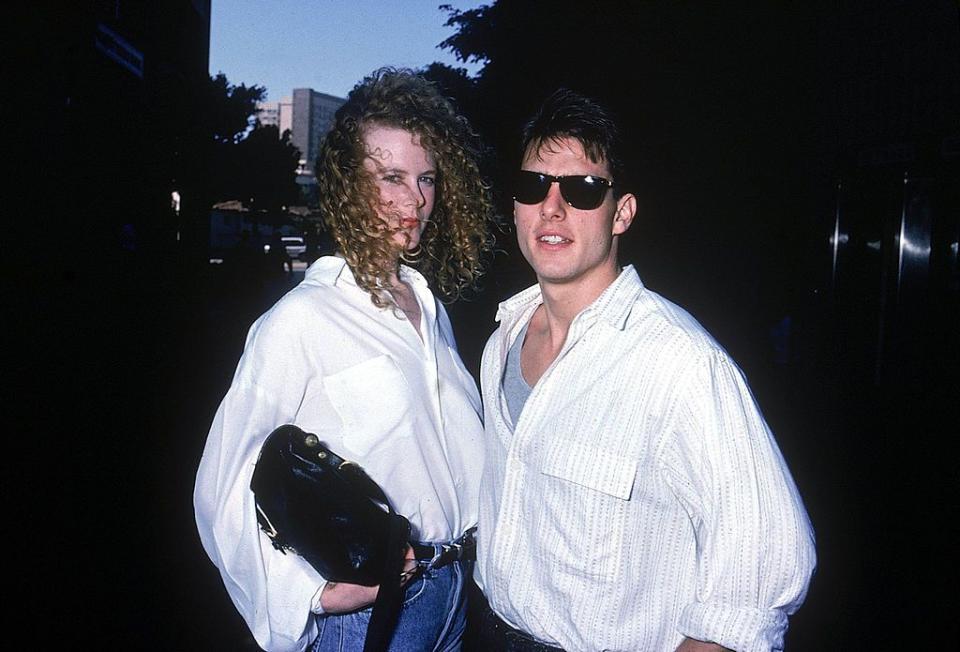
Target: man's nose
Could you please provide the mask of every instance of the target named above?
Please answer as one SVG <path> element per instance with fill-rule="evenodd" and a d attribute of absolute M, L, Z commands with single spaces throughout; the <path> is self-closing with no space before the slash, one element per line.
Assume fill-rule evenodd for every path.
<path fill-rule="evenodd" d="M 552 181 L 549 187 L 547 194 L 541 203 L 540 212 L 541 219 L 561 219 L 565 218 L 567 205 L 562 196 L 558 181 Z"/>

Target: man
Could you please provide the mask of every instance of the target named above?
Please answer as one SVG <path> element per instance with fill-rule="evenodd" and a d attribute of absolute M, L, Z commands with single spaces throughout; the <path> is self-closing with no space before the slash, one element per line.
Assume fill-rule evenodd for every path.
<path fill-rule="evenodd" d="M 519 246 L 539 283 L 499 305 L 499 328 L 486 344 L 481 371 L 486 437 L 486 462 L 480 498 L 480 534 L 475 579 L 490 603 L 480 623 L 483 649 L 537 650 L 756 651 L 781 649 L 788 618 L 802 603 L 815 563 L 813 532 L 794 482 L 737 366 L 689 314 L 643 286 L 632 266 L 618 266 L 618 242 L 636 217 L 637 201 L 625 186 L 616 127 L 603 107 L 570 91 L 557 91 L 523 129 L 521 169 L 514 184 L 514 216 Z"/>

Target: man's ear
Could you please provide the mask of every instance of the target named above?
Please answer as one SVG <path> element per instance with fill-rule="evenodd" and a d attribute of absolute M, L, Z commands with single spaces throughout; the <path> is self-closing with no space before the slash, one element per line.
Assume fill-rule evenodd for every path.
<path fill-rule="evenodd" d="M 618 235 L 627 231 L 632 223 L 635 216 L 636 216 L 637 204 L 636 198 L 633 194 L 627 193 L 618 200 L 612 228 L 613 235 Z"/>

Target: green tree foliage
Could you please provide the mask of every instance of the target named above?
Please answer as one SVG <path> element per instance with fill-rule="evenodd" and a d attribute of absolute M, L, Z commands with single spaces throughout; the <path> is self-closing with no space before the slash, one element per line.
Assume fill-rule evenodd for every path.
<path fill-rule="evenodd" d="M 291 143 L 289 132 L 281 136 L 276 126 L 261 126 L 257 120 L 257 103 L 262 101 L 267 93 L 263 86 L 232 85 L 222 72 L 211 78 L 206 90 L 202 121 L 211 151 L 209 175 L 210 204 L 230 200 L 241 200 L 247 207 L 257 210 L 278 211 L 297 201 L 299 191 L 295 179 L 300 153 Z"/>
<path fill-rule="evenodd" d="M 206 90 L 206 95 L 202 117 L 207 130 L 216 144 L 234 144 L 240 141 L 256 123 L 257 104 L 266 97 L 266 88 L 258 85 L 248 86 L 231 84 L 222 72 L 211 78 Z"/>
<path fill-rule="evenodd" d="M 299 188 L 296 182 L 296 171 L 300 157 L 300 151 L 291 143 L 289 130 L 279 137 L 277 126 L 272 125 L 262 126 L 258 124 L 247 136 L 236 145 L 236 160 L 239 164 L 236 181 L 237 194 L 252 208 L 257 210 L 278 211 L 297 202 L 299 195 Z"/>
<path fill-rule="evenodd" d="M 812 240 L 810 189 L 830 134 L 819 131 L 815 121 L 832 101 L 817 76 L 825 73 L 822 44 L 816 38 L 819 16 L 815 7 L 794 3 L 681 3 L 674 0 L 605 0 L 598 2 L 561 3 L 538 0 L 499 0 L 464 12 L 445 5 L 453 35 L 440 44 L 463 61 L 484 64 L 468 91 L 471 120 L 498 155 L 491 179 L 500 191 L 507 187 L 507 173 L 518 164 L 517 145 L 522 124 L 549 93 L 562 86 L 599 99 L 613 111 L 624 132 L 633 189 L 640 199 L 640 217 L 620 248 L 625 261 L 636 262 L 646 281 L 703 315 L 760 312 L 751 302 L 775 305 L 780 298 L 765 299 L 761 282 L 775 286 L 779 295 L 807 255 L 802 247 Z M 730 306 L 719 299 L 729 287 L 748 288 L 737 296 L 742 305 Z M 512 207 L 508 193 L 501 193 L 500 214 L 509 215 Z M 500 239 L 509 250 L 510 237 Z"/>
<path fill-rule="evenodd" d="M 440 44 L 463 61 L 484 62 L 473 89 L 484 105 L 476 118 L 485 135 L 498 146 L 515 142 L 521 123 L 551 91 L 563 86 L 597 98 L 613 109 L 640 157 L 641 170 L 655 174 L 667 164 L 670 178 L 683 178 L 679 168 L 692 164 L 710 171 L 710 186 L 727 183 L 727 171 L 738 176 L 751 167 L 765 180 L 776 175 L 770 162 L 787 164 L 800 136 L 794 128 L 807 128 L 804 118 L 811 114 L 815 80 L 809 67 L 817 61 L 812 27 L 817 19 L 817 12 L 771 2 L 751 9 L 720 3 L 680 3 L 670 0 L 610 0 L 594 3 L 501 0 L 463 12 L 447 5 L 448 25 L 458 31 Z"/>
<path fill-rule="evenodd" d="M 477 92 L 476 81 L 468 76 L 464 68 L 454 68 L 435 61 L 419 71 L 422 75 L 436 84 L 443 94 L 453 100 L 459 110 L 467 116 L 472 122 L 476 117 L 477 101 Z"/>

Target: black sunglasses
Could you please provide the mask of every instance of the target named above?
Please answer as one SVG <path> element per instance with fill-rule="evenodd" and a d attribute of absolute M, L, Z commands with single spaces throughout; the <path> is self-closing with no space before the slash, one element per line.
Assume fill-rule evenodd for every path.
<path fill-rule="evenodd" d="M 521 169 L 515 176 L 513 187 L 513 199 L 522 204 L 537 204 L 544 200 L 552 183 L 558 182 L 562 198 L 574 208 L 582 210 L 592 210 L 598 208 L 603 202 L 607 190 L 615 185 L 609 180 L 591 175 L 575 175 L 555 176 Z"/>

